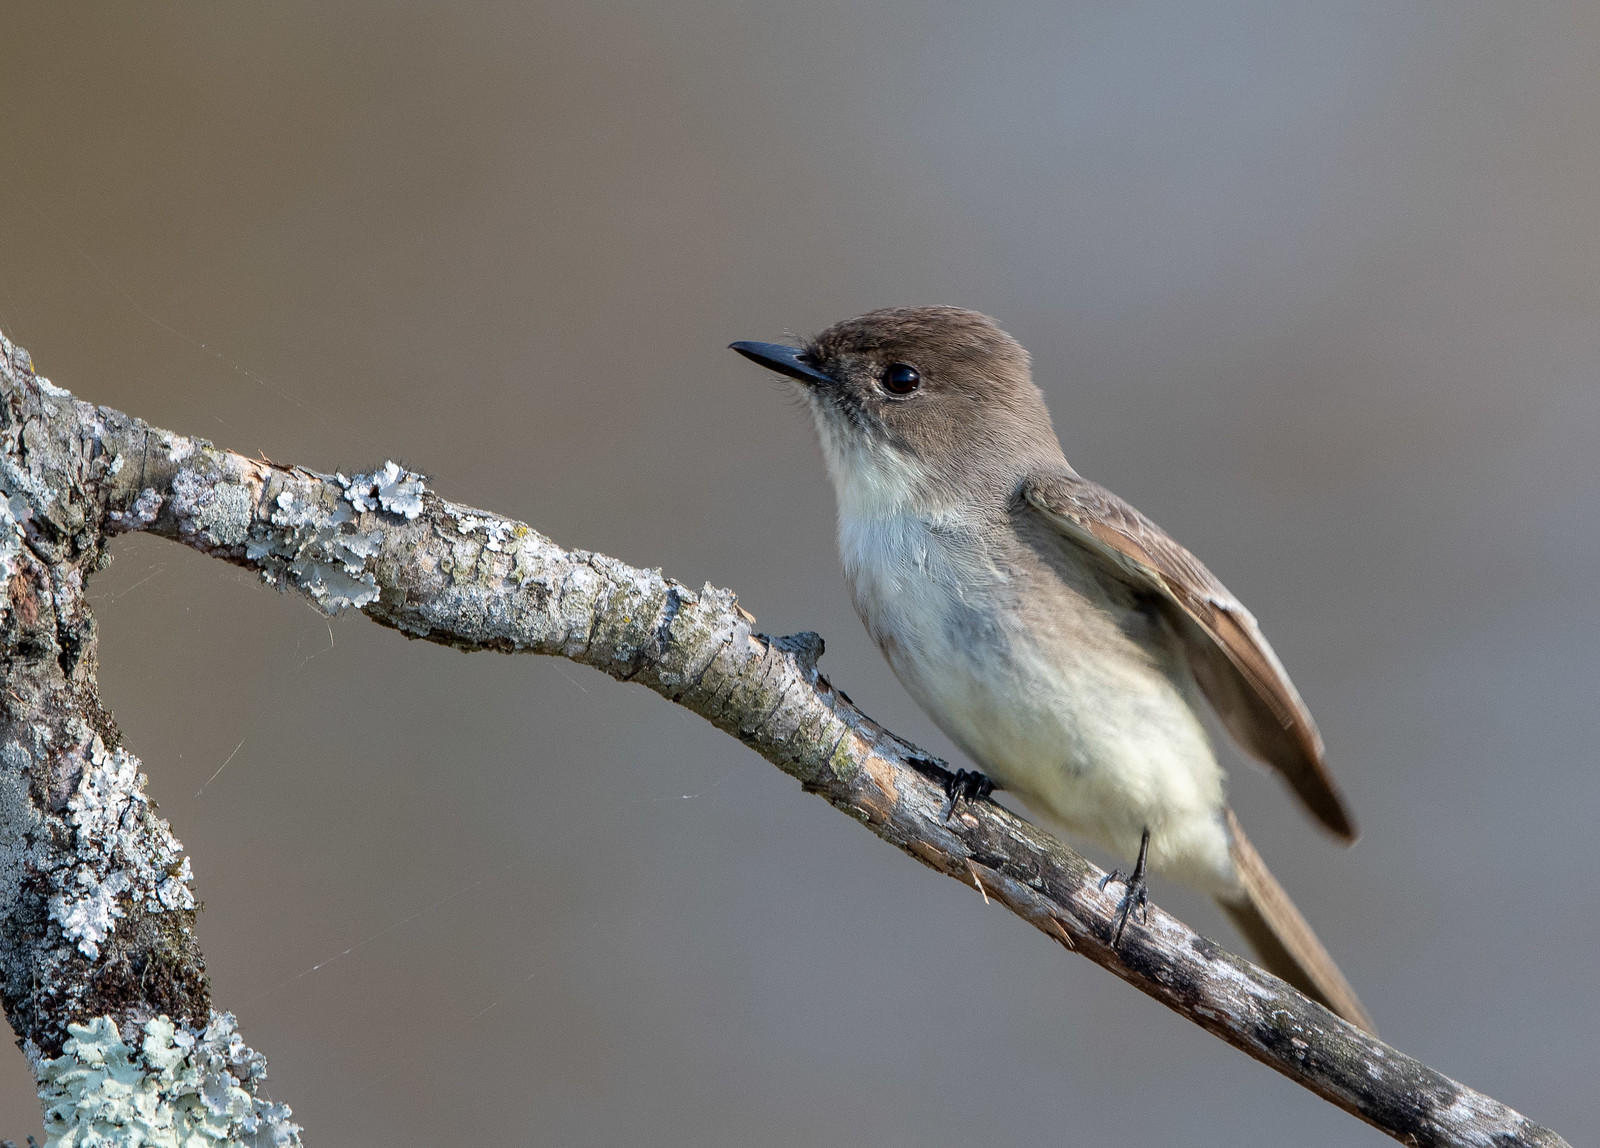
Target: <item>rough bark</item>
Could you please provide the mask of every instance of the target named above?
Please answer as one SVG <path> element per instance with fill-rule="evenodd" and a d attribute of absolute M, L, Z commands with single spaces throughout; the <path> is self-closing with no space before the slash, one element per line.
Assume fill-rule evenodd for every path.
<path fill-rule="evenodd" d="M 392 464 L 370 475 L 327 475 L 241 456 L 75 399 L 31 374 L 25 355 L 0 339 L 4 362 L 3 478 L 14 518 L 9 607 L 0 630 L 7 682 L 0 791 L 6 836 L 0 843 L 0 955 L 7 1015 L 37 1065 L 65 1055 L 64 1035 L 106 1016 L 128 1042 L 161 1043 L 163 1014 L 184 1033 L 215 1024 L 193 935 L 182 852 L 130 783 L 116 793 L 140 838 L 114 855 L 149 859 L 110 871 L 75 805 L 91 807 L 102 775 L 133 770 L 93 689 L 93 628 L 81 591 L 108 535 L 137 529 L 160 535 L 248 569 L 331 612 L 353 608 L 409 636 L 465 649 L 561 655 L 646 687 L 708 719 L 913 858 L 968 885 L 1228 1042 L 1402 1142 L 1413 1145 L 1564 1145 L 1560 1136 L 1367 1035 L 1155 907 L 1111 946 L 1118 886 L 1100 890 L 1100 870 L 1045 832 L 990 802 L 960 802 L 947 818 L 946 766 L 871 721 L 816 669 L 824 645 L 815 634 L 766 637 L 727 590 L 690 587 L 598 554 L 565 550 L 524 524 L 441 500 L 420 477 Z M 255 1077 L 247 1071 L 234 1079 L 247 1097 Z M 132 872 L 125 886 L 106 874 Z"/>
<path fill-rule="evenodd" d="M 145 781 L 98 695 L 96 633 L 84 586 L 101 561 L 107 537 L 104 491 L 119 462 L 104 449 L 97 412 L 33 375 L 27 355 L 0 336 L 0 784 L 0 1002 L 36 1075 L 50 1144 L 150 1143 L 288 1145 L 300 1142 L 287 1108 L 255 1097 L 265 1063 L 239 1040 L 231 1016 L 213 1012 L 204 964 L 193 934 L 195 909 L 188 858 L 143 793 Z"/>

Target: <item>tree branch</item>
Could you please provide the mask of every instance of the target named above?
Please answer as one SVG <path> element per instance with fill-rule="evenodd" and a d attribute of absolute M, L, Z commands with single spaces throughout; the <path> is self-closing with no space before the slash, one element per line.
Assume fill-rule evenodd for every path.
<path fill-rule="evenodd" d="M 50 1145 L 116 1143 L 247 1144 L 280 1148 L 301 1143 L 287 1107 L 257 1097 L 266 1063 L 238 1037 L 232 1015 L 215 1013 L 196 939 L 188 857 L 143 793 L 145 781 L 97 693 L 97 636 L 84 585 L 105 554 L 104 480 L 118 465 L 103 449 L 97 412 L 33 375 L 27 355 L 0 336 L 0 797 L 0 1001 L 36 1076 Z"/>
<path fill-rule="evenodd" d="M 1 817 L 55 818 L 50 888 L 66 887 L 77 850 L 99 848 L 65 817 L 97 783 L 97 761 L 129 762 L 93 692 L 92 627 L 80 584 L 108 535 L 142 529 L 258 572 L 272 586 L 302 593 L 327 612 L 355 608 L 402 633 L 463 649 L 559 655 L 642 685 L 699 714 L 922 863 L 969 885 L 1204 1028 L 1373 1126 L 1410 1145 L 1564 1145 L 1562 1138 L 1347 1024 L 1287 985 L 1152 906 L 1148 922 L 1133 921 L 1118 949 L 1109 945 L 1117 899 L 1099 889 L 1101 871 L 1050 835 L 991 802 L 963 803 L 944 817 L 946 766 L 873 722 L 816 670 L 824 644 L 815 634 L 768 638 L 726 589 L 690 587 L 598 554 L 563 549 L 524 524 L 445 501 L 394 463 L 366 476 L 327 475 L 242 456 L 79 401 L 33 375 L 25 355 L 0 338 L 5 406 L 3 478 L 27 541 L 15 558 L 3 650 L 10 701 L 5 699 Z M 137 824 L 156 827 L 139 855 L 165 858 L 168 885 L 153 877 L 95 887 L 118 908 L 80 925 L 71 910 L 56 914 L 24 879 L 2 886 L 6 1010 L 37 1068 L 66 1058 L 65 1026 L 103 1015 L 131 1043 L 161 1012 L 189 1034 L 212 1022 L 186 894 L 165 892 L 188 871 L 164 824 L 139 805 Z M 184 964 L 183 991 L 159 999 L 109 998 L 85 988 L 127 944 Z M 73 719 L 99 734 L 99 743 L 53 734 L 13 761 L 14 732 L 35 721 L 54 729 Z M 49 489 L 72 489 L 71 516 L 25 480 L 37 452 L 63 459 Z M 72 684 L 29 693 L 30 666 L 57 665 Z M 29 603 L 49 596 L 69 602 L 51 630 L 42 613 L 23 626 Z M 0 847 L 0 872 L 18 873 L 28 853 L 9 832 Z M 20 971 L 52 961 L 44 992 L 31 990 Z M 31 560 L 44 542 L 66 551 Z M 255 1104 L 248 1071 L 239 1087 Z M 161 922 L 153 939 L 141 921 Z M 92 933 L 101 953 L 83 948 Z"/>

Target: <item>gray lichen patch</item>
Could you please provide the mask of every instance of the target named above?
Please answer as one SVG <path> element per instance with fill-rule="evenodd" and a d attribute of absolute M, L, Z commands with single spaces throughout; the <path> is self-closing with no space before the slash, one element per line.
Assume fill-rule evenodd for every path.
<path fill-rule="evenodd" d="M 296 585 L 302 588 L 325 613 L 336 614 L 351 608 L 358 608 L 378 598 L 377 584 L 370 573 L 345 566 L 321 562 L 309 557 L 301 557 L 288 565 L 288 573 Z"/>
<path fill-rule="evenodd" d="M 134 1148 L 207 1148 L 226 1145 L 241 1148 L 299 1148 L 301 1131 L 288 1106 L 262 1099 L 256 1092 L 265 1074 L 265 1060 L 242 1042 L 232 1015 L 214 1013 L 204 1029 L 185 1029 L 164 1016 L 147 1020 L 132 1044 L 125 1042 L 113 1018 L 100 1015 L 83 1024 L 73 1024 L 60 1056 L 40 1059 L 35 1066 L 44 1113 L 47 1148 L 93 1148 L 116 1145 Z"/>
<path fill-rule="evenodd" d="M 107 533 L 116 534 L 144 529 L 154 522 L 160 511 L 163 503 L 161 496 L 152 488 L 143 488 L 133 503 L 126 511 L 111 510 L 107 518 Z M 108 468 L 108 474 L 114 475 L 121 471 L 119 466 L 114 469 Z M 118 455 L 114 461 L 120 464 L 124 456 Z"/>
<path fill-rule="evenodd" d="M 388 461 L 381 469 L 369 474 L 359 474 L 347 479 L 342 475 L 335 476 L 345 490 L 345 496 L 356 509 L 363 512 L 379 509 L 412 520 L 421 514 L 423 507 L 422 496 L 426 489 L 424 477 L 401 467 L 393 461 Z"/>
<path fill-rule="evenodd" d="M 252 517 L 250 492 L 239 484 L 217 480 L 217 476 L 190 469 L 179 469 L 171 481 L 171 510 L 187 532 L 205 549 L 237 547 L 245 542 Z"/>
<path fill-rule="evenodd" d="M 207 533 L 217 546 L 238 546 L 247 539 L 253 515 L 253 490 L 244 484 L 221 482 L 212 487 L 209 498 L 204 501 L 196 520 L 198 526 Z"/>
<path fill-rule="evenodd" d="M 166 432 L 160 436 L 159 445 L 160 449 L 164 450 L 169 460 L 175 463 L 181 463 L 188 459 L 196 452 L 196 442 L 182 435 Z"/>
<path fill-rule="evenodd" d="M 516 524 L 503 519 L 470 515 L 461 515 L 456 520 L 456 530 L 463 535 L 469 535 L 480 531 L 485 537 L 483 549 L 492 553 L 499 553 L 509 548 L 505 544 L 514 537 L 516 532 Z"/>
<path fill-rule="evenodd" d="M 367 565 L 382 543 L 382 531 L 362 531 L 350 506 L 333 494 L 324 482 L 284 484 L 271 503 L 272 509 L 267 522 L 257 522 L 246 547 L 246 558 L 260 563 L 263 578 L 272 584 L 298 586 L 322 611 L 331 614 L 372 602 L 379 596 L 376 580 Z"/>
<path fill-rule="evenodd" d="M 211 1007 L 204 969 L 193 935 L 195 904 L 188 861 L 165 821 L 154 815 L 136 759 L 124 747 L 98 695 L 96 624 L 85 595 L 85 578 L 98 566 L 108 534 L 177 520 L 164 512 L 176 468 L 219 453 L 200 440 L 164 434 L 108 409 L 91 407 L 30 374 L 27 359 L 0 336 L 0 656 L 5 678 L 0 695 L 0 1001 L 19 1040 L 37 1066 L 61 1054 L 72 1023 L 98 1015 L 112 1018 L 127 1033 L 159 1012 L 203 1027 Z M 242 501 L 246 470 L 231 463 L 228 471 L 197 474 L 186 491 L 190 537 L 198 547 L 219 552 L 237 544 L 250 513 Z"/>
<path fill-rule="evenodd" d="M 190 862 L 166 822 L 151 813 L 137 759 L 121 748 L 108 751 L 98 735 L 92 735 L 83 753 L 88 758 L 76 790 L 68 804 L 68 817 L 76 832 L 75 855 L 80 862 L 69 875 L 63 875 L 49 901 L 49 915 L 85 957 L 94 960 L 132 898 L 148 911 L 192 910 L 196 904 L 188 885 L 192 877 Z"/>

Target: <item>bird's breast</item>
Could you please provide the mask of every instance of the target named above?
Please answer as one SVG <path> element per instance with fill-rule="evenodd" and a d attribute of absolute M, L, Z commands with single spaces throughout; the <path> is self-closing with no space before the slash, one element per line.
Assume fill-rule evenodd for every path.
<path fill-rule="evenodd" d="M 1173 634 L 1130 595 L 1103 586 L 1086 564 L 1032 547 L 1003 525 L 931 520 L 907 516 L 840 517 L 840 548 L 847 580 L 858 612 L 903 684 L 929 715 L 986 773 L 1065 825 L 1124 851 L 1137 845 L 1142 826 L 1163 827 L 1166 851 L 1194 835 L 1192 870 L 1227 872 L 1226 848 L 1215 818 L 1222 803 L 1220 771 L 1193 705 L 1192 683 Z"/>
<path fill-rule="evenodd" d="M 846 578 L 859 616 L 909 692 L 950 736 L 985 767 L 1004 773 L 1006 761 L 1035 756 L 1055 737 L 1055 681 L 1071 657 L 1040 650 L 1018 601 L 1028 590 L 1026 574 L 981 529 L 960 521 L 905 516 L 841 518 L 840 547 Z M 1040 694 L 1040 684 L 1049 682 L 1048 699 Z"/>

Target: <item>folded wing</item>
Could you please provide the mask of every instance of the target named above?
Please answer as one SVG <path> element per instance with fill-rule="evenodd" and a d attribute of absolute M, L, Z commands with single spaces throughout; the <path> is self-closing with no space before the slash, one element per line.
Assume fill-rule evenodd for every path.
<path fill-rule="evenodd" d="M 1357 829 L 1326 767 L 1324 744 L 1308 710 L 1251 614 L 1191 553 L 1117 495 L 1068 470 L 1030 477 L 1021 488 L 1025 503 L 1116 578 L 1163 598 L 1183 640 L 1195 678 L 1232 735 L 1248 752 L 1281 772 L 1312 813 L 1339 837 L 1354 841 Z"/>

